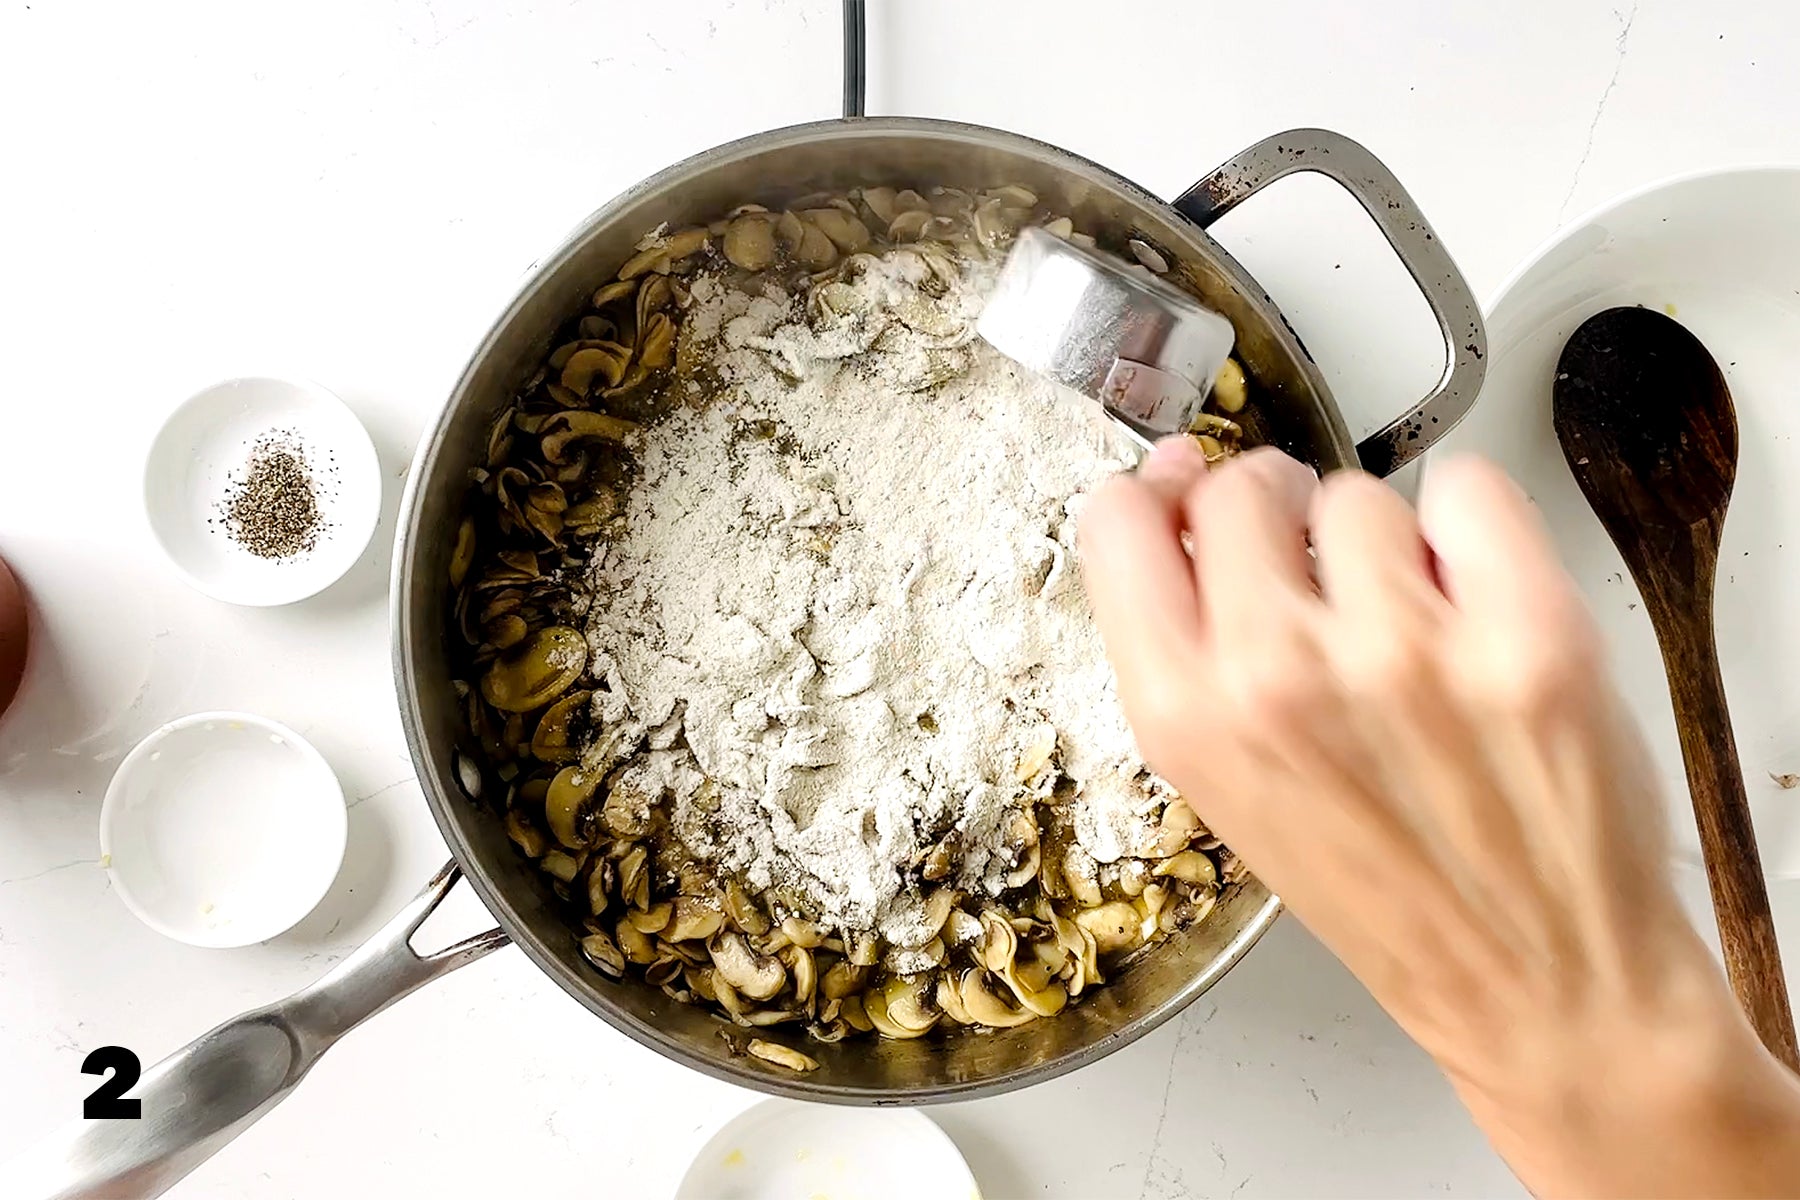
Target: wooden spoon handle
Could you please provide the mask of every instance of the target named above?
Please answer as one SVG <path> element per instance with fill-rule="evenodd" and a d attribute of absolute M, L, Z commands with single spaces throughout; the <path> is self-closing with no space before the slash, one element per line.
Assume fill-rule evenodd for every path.
<path fill-rule="evenodd" d="M 1671 622 L 1661 642 L 1694 812 L 1696 817 L 1727 973 L 1734 991 L 1763 1043 L 1790 1068 L 1800 1072 L 1800 1058 L 1773 919 L 1708 614 L 1706 619 Z"/>

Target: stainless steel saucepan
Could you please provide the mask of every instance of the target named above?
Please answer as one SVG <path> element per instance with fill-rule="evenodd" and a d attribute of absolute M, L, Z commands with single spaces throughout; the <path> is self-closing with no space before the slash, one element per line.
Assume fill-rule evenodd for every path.
<path fill-rule="evenodd" d="M 1239 357 L 1260 391 L 1250 415 L 1252 440 L 1276 443 L 1325 471 L 1356 466 L 1386 476 L 1416 457 L 1453 426 L 1474 400 L 1484 371 L 1485 334 L 1476 302 L 1441 242 L 1388 169 L 1358 144 L 1325 130 L 1291 130 L 1250 147 L 1168 204 L 1094 163 L 1056 147 L 989 128 L 938 121 L 884 118 L 824 122 L 764 133 L 699 154 L 642 182 L 595 213 L 536 270 L 479 346 L 418 452 L 400 522 L 393 581 L 393 653 L 403 719 L 424 795 L 455 858 L 406 911 L 311 989 L 222 1025 L 147 1072 L 136 1090 L 146 1116 L 139 1122 L 93 1122 L 50 1140 L 0 1178 L 6 1196 L 155 1195 L 284 1096 L 339 1035 L 420 985 L 511 940 L 562 988 L 605 1022 L 681 1064 L 755 1089 L 804 1099 L 863 1104 L 912 1104 L 996 1094 L 1063 1074 L 1122 1047 L 1168 1020 L 1225 974 L 1275 920 L 1280 902 L 1253 879 L 1231 886 L 1206 920 L 1157 947 L 1080 1005 L 1015 1029 L 916 1040 L 799 1044 L 822 1065 L 805 1076 L 731 1053 L 718 1018 L 636 983 L 609 981 L 587 966 L 544 876 L 515 852 L 496 816 L 467 799 L 457 781 L 458 705 L 452 693 L 447 565 L 471 468 L 481 462 L 488 425 L 547 351 L 553 332 L 658 224 L 700 224 L 749 199 L 775 206 L 802 194 L 878 184 L 906 187 L 1024 185 L 1108 245 L 1139 237 L 1169 260 L 1172 279 L 1232 320 Z M 1334 178 L 1366 208 L 1421 289 L 1443 333 L 1445 364 L 1438 386 L 1377 433 L 1354 442 L 1316 366 L 1266 293 L 1204 230 L 1274 180 L 1306 170 Z M 462 871 L 495 918 L 499 928 L 428 958 L 409 949 L 410 934 Z"/>

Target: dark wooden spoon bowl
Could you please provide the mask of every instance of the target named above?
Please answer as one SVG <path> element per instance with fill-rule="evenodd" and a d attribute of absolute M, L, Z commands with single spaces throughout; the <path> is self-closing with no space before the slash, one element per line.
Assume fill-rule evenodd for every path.
<path fill-rule="evenodd" d="M 1713 602 L 1719 542 L 1737 468 L 1738 430 L 1730 394 L 1716 363 L 1701 343 L 1679 323 L 1647 308 L 1621 307 L 1602 312 L 1580 325 L 1563 350 L 1552 391 L 1555 431 L 1578 484 L 1628 565 L 1647 607 L 1663 656 L 1728 975 L 1738 998 L 1766 1046 L 1791 1067 L 1800 1070 L 1800 1062 L 1771 911 L 1716 654 Z"/>
<path fill-rule="evenodd" d="M 4 560 L 0 560 L 0 715 L 4 714 L 16 695 L 22 681 L 26 666 L 28 635 L 27 607 L 22 589 Z"/>

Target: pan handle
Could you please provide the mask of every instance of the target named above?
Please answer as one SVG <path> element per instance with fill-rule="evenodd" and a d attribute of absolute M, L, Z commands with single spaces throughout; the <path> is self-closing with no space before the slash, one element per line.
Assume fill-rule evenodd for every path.
<path fill-rule="evenodd" d="M 1187 189 L 1172 206 L 1204 229 L 1271 183 L 1296 172 L 1311 171 L 1326 175 L 1348 191 L 1372 218 L 1423 294 L 1444 338 L 1445 368 L 1434 390 L 1397 419 L 1358 443 L 1357 452 L 1363 468 L 1378 476 L 1388 476 L 1422 454 L 1461 420 L 1475 401 L 1485 374 L 1486 331 L 1476 298 L 1448 252 L 1397 178 L 1365 147 L 1342 135 L 1322 129 L 1296 129 L 1272 136 L 1248 148 Z"/>
<path fill-rule="evenodd" d="M 497 928 L 426 956 L 413 951 L 410 938 L 461 877 L 455 862 L 446 865 L 402 911 L 320 980 L 285 999 L 233 1018 L 161 1061 L 143 1075 L 134 1092 L 141 1102 L 140 1120 L 89 1120 L 66 1126 L 0 1169 L 0 1194 L 12 1200 L 102 1200 L 157 1197 L 286 1097 L 327 1049 L 349 1030 L 426 983 L 507 944 L 508 937 Z"/>

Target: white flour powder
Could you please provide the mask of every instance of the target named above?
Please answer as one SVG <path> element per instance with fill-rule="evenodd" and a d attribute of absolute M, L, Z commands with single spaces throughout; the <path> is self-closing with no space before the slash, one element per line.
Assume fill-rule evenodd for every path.
<path fill-rule="evenodd" d="M 924 941 L 915 866 L 944 835 L 954 832 L 960 864 L 950 883 L 995 893 L 1007 868 L 1005 821 L 1027 794 L 1015 777 L 1020 755 L 1048 723 L 1057 732 L 1058 768 L 1075 786 L 1071 813 L 1080 843 L 1101 863 L 1143 848 L 1165 791 L 1143 772 L 1074 569 L 1073 517 L 1083 492 L 1132 461 L 1132 452 L 1092 404 L 1027 375 L 971 336 L 979 289 L 952 280 L 944 297 L 917 256 L 900 252 L 801 304 L 779 294 L 750 297 L 708 278 L 697 281 L 681 337 L 700 340 L 718 383 L 689 384 L 691 405 L 649 431 L 639 453 L 641 474 L 627 501 L 627 531 L 594 566 L 590 629 L 604 742 L 587 756 L 595 770 L 623 763 L 633 790 L 660 799 L 689 850 L 827 925 L 878 932 L 899 948 Z"/>

